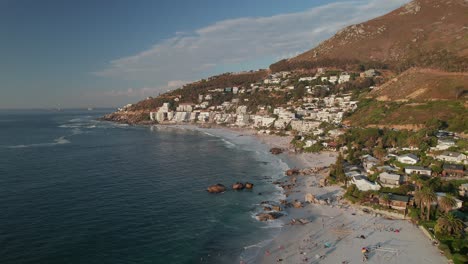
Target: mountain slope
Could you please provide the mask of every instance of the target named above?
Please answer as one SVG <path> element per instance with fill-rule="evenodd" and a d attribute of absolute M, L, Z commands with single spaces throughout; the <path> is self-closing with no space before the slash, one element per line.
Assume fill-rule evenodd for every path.
<path fill-rule="evenodd" d="M 370 94 L 370 96 L 380 101 L 401 101 L 414 100 L 418 101 L 427 100 L 452 100 L 465 99 L 468 94 L 468 73 L 464 72 L 459 72 L 453 73 L 427 69 L 418 69 L 415 68 L 408 70 L 379 87 L 375 88 Z"/>
<path fill-rule="evenodd" d="M 416 0 L 385 15 L 363 23 L 350 26 L 340 31 L 333 37 L 323 42 L 315 48 L 287 61 L 291 68 L 299 68 L 305 65 L 318 65 L 322 62 L 330 63 L 330 61 L 337 63 L 341 61 L 346 64 L 352 63 L 373 62 L 386 63 L 390 68 L 405 69 L 412 66 L 433 67 L 449 71 L 466 71 L 468 67 L 468 0 Z"/>

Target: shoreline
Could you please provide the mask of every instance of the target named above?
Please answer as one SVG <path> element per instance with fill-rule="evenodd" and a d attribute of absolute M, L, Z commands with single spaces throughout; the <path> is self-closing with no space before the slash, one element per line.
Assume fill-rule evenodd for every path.
<path fill-rule="evenodd" d="M 281 187 L 288 203 L 300 200 L 302 207 L 298 208 L 284 206 L 285 215 L 275 221 L 280 223 L 277 232 L 272 232 L 273 237 L 253 245 L 244 247 L 244 251 L 251 248 L 255 248 L 255 255 L 245 258 L 241 255 L 238 260 L 242 263 L 358 263 L 363 262 L 362 247 L 370 248 L 368 263 L 373 263 L 387 262 L 392 263 L 448 263 L 447 259 L 439 254 L 438 250 L 417 226 L 405 220 L 392 220 L 366 213 L 358 208 L 340 200 L 345 191 L 339 186 L 319 187 L 319 180 L 324 177 L 324 172 L 307 175 L 285 176 L 279 180 L 277 186 Z M 194 125 L 158 125 L 156 126 L 184 129 L 190 129 L 207 132 L 212 129 L 227 132 L 241 136 L 249 136 L 269 148 L 278 147 L 287 150 L 276 156 L 292 168 L 303 169 L 321 167 L 327 167 L 335 162 L 338 153 L 327 151 L 316 153 L 295 153 L 288 147 L 292 136 L 260 135 L 253 129 L 232 128 L 220 126 L 202 127 Z M 305 194 L 312 194 L 317 200 L 317 204 L 305 202 Z M 304 220 L 304 225 L 296 220 Z M 283 188 L 289 185 L 290 188 Z"/>

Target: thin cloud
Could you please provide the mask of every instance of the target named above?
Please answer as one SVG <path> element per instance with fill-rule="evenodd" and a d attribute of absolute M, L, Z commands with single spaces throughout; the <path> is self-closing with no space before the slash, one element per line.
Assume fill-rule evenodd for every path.
<path fill-rule="evenodd" d="M 148 49 L 137 54 L 117 59 L 110 62 L 107 68 L 95 73 L 97 76 L 143 81 L 148 83 L 163 84 L 179 79 L 190 80 L 198 79 L 207 74 L 212 74 L 219 67 L 235 66 L 245 70 L 252 63 L 263 60 L 290 57 L 313 47 L 347 25 L 359 23 L 386 13 L 410 1 L 408 0 L 369 0 L 367 1 L 350 1 L 333 3 L 296 13 L 276 15 L 269 17 L 246 17 L 221 21 L 192 32 L 176 32 L 174 37 L 164 40 Z M 161 85 L 160 91 L 170 85 Z"/>

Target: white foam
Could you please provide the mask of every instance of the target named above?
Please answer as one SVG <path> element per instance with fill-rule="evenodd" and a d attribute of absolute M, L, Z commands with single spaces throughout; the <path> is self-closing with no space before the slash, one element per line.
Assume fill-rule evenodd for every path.
<path fill-rule="evenodd" d="M 228 148 L 233 148 L 237 146 L 233 143 L 223 138 L 221 138 L 221 142 L 222 140 Z"/>
<path fill-rule="evenodd" d="M 21 148 L 40 147 L 47 147 L 71 143 L 72 142 L 64 137 L 66 136 L 64 136 L 54 139 L 54 142 L 44 143 L 40 143 L 30 144 L 26 145 L 24 144 L 9 146 L 7 147 L 10 148 L 14 149 L 17 148 Z"/>
<path fill-rule="evenodd" d="M 245 250 L 253 248 L 261 248 L 269 244 L 273 239 L 268 239 L 266 240 L 260 241 L 259 243 L 247 246 L 244 247 L 244 251 Z"/>
<path fill-rule="evenodd" d="M 209 136 L 214 137 L 218 137 L 214 135 L 205 131 L 202 131 L 203 133 Z"/>

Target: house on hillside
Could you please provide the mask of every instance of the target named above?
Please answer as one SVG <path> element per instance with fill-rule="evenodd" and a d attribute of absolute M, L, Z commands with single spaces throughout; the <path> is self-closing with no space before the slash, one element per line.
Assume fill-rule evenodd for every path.
<path fill-rule="evenodd" d="M 377 165 L 378 165 L 379 161 L 379 160 L 374 157 L 370 155 L 365 155 L 361 157 L 361 159 L 363 166 L 367 173 L 373 173 L 372 168 Z"/>
<path fill-rule="evenodd" d="M 451 164 L 447 163 L 443 165 L 443 169 L 442 174 L 444 177 L 463 177 L 464 175 L 464 166 L 459 164 Z"/>
<path fill-rule="evenodd" d="M 464 183 L 466 184 L 461 184 L 459 188 L 459 195 L 462 197 L 468 197 L 468 183 Z"/>
<path fill-rule="evenodd" d="M 453 199 L 455 200 L 456 204 L 452 209 L 454 210 L 462 208 L 463 204 L 463 201 L 454 197 Z M 440 203 L 438 202 L 442 199 L 441 198 L 446 196 L 447 195 L 446 193 L 438 192 L 436 193 L 437 197 L 437 203 L 434 202 L 433 204 L 436 205 L 434 204 Z"/>
<path fill-rule="evenodd" d="M 400 186 L 402 180 L 400 175 L 396 174 L 386 173 L 388 172 L 383 172 L 379 174 L 379 180 L 382 186 L 386 187 L 395 188 Z"/>
<path fill-rule="evenodd" d="M 405 173 L 409 175 L 409 174 L 413 174 L 424 175 L 430 176 L 432 171 L 431 170 L 431 169 L 420 166 L 406 166 L 405 169 Z"/>
<path fill-rule="evenodd" d="M 455 141 L 453 139 L 449 138 L 439 138 L 438 140 L 437 147 L 436 145 L 435 149 L 440 150 L 445 150 L 451 147 L 456 145 Z"/>
<path fill-rule="evenodd" d="M 468 164 L 467 156 L 465 154 L 456 152 L 445 151 L 440 155 L 436 156 L 436 160 L 437 159 L 448 162 L 457 163 L 461 163 Z"/>
<path fill-rule="evenodd" d="M 360 77 L 363 78 L 370 78 L 374 77 L 378 75 L 378 72 L 374 69 L 370 69 L 364 72 L 360 73 Z"/>
<path fill-rule="evenodd" d="M 409 204 L 410 198 L 409 196 L 400 195 L 389 193 L 385 194 L 381 194 L 379 198 L 379 204 L 382 206 L 388 207 L 388 206 L 393 209 L 400 210 L 406 210 Z M 388 194 L 389 201 L 388 201 L 383 197 Z"/>
<path fill-rule="evenodd" d="M 349 73 L 344 72 L 342 74 L 341 72 L 340 78 L 339 76 L 338 83 L 341 84 L 347 82 L 349 82 L 351 77 L 351 75 L 347 74 Z"/>
<path fill-rule="evenodd" d="M 361 191 L 366 191 L 373 190 L 377 191 L 381 189 L 381 186 L 374 182 L 370 182 L 365 176 L 361 175 L 355 175 L 357 176 L 353 176 L 351 182 L 356 185 L 357 188 Z"/>
<path fill-rule="evenodd" d="M 397 161 L 401 163 L 414 165 L 415 164 L 419 161 L 419 158 L 415 155 L 411 153 L 407 154 L 401 155 L 397 157 Z"/>

